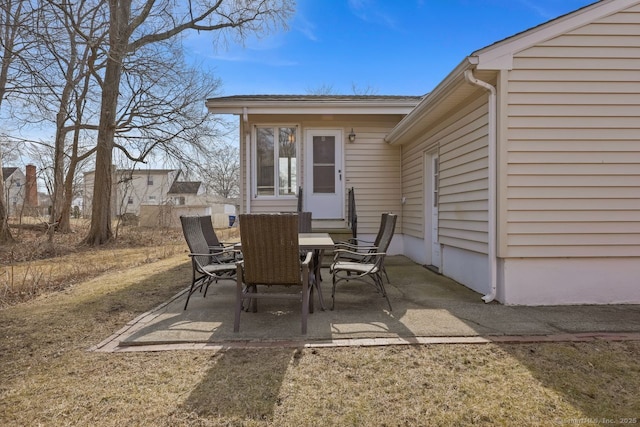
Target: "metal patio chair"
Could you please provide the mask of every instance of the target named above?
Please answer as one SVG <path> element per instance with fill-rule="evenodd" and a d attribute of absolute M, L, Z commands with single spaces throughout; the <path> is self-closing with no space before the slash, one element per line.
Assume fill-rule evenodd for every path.
<path fill-rule="evenodd" d="M 351 281 L 356 281 L 373 284 L 386 300 L 391 311 L 392 307 L 385 288 L 383 279 L 384 263 L 387 251 L 395 230 L 397 215 L 393 214 L 387 214 L 384 228 L 382 231 L 379 244 L 374 251 L 370 251 L 365 254 L 344 249 L 336 249 L 334 252 L 334 260 L 330 267 L 330 272 L 332 275 L 332 311 L 335 306 L 335 295 L 337 283 Z M 355 256 L 365 255 L 362 259 L 358 260 L 352 258 Z"/>
<path fill-rule="evenodd" d="M 199 216 L 201 228 L 205 239 L 209 248 L 210 253 L 217 256 L 217 262 L 235 262 L 241 253 L 227 250 L 234 246 L 234 243 L 220 242 L 214 229 L 211 217 L 212 216 L 206 215 L 204 216 Z"/>
<path fill-rule="evenodd" d="M 311 233 L 312 231 L 312 212 L 298 212 L 299 230 L 298 228 L 299 233 Z"/>
<path fill-rule="evenodd" d="M 370 241 L 358 238 L 351 238 L 345 241 L 335 243 L 335 248 L 347 250 L 348 252 L 343 253 L 343 260 L 351 260 L 355 262 L 367 262 L 369 258 L 368 254 L 381 251 L 379 249 L 380 244 L 389 214 L 386 212 L 381 214 L 381 219 L 379 229 L 374 241 Z M 387 283 L 390 283 L 386 270 L 383 265 L 383 269 L 382 271 L 387 280 Z"/>
<path fill-rule="evenodd" d="M 237 268 L 234 254 L 238 252 L 232 248 L 224 248 L 212 254 L 203 233 L 200 216 L 180 216 L 184 236 L 190 251 L 189 256 L 192 262 L 192 280 L 184 308 L 186 311 L 191 295 L 204 287 L 204 295 L 206 298 L 206 293 L 210 284 L 222 279 L 234 280 Z"/>
<path fill-rule="evenodd" d="M 313 303 L 312 286 L 314 278 L 310 266 L 313 252 L 308 252 L 302 261 L 300 256 L 298 236 L 298 214 L 282 214 L 241 214 L 239 222 L 243 260 L 238 262 L 234 332 L 239 332 L 240 317 L 245 301 L 249 302 L 247 310 L 257 311 L 257 299 L 264 298 L 293 299 L 301 301 L 301 334 L 307 334 L 307 314 L 313 311 Z M 261 292 L 258 287 L 270 287 L 276 285 L 293 288 L 294 292 Z"/>

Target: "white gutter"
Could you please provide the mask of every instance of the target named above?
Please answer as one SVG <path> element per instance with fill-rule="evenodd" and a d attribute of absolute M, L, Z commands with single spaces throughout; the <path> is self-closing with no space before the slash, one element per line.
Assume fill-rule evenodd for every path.
<path fill-rule="evenodd" d="M 248 124 L 248 111 L 247 107 L 243 107 L 242 116 L 243 124 L 243 128 L 245 132 L 245 171 L 251 171 L 250 141 L 250 134 L 251 130 Z M 246 185 L 246 213 L 251 213 L 251 176 L 245 173 Z"/>
<path fill-rule="evenodd" d="M 495 299 L 497 292 L 497 266 L 496 245 L 497 241 L 496 230 L 497 217 L 496 212 L 497 203 L 496 196 L 497 170 L 497 103 L 496 88 L 488 83 L 477 79 L 473 74 L 473 70 L 469 69 L 464 72 L 465 79 L 471 84 L 483 88 L 489 92 L 488 107 L 488 236 L 489 280 L 491 288 L 490 293 L 482 297 L 484 303 L 489 303 Z"/>

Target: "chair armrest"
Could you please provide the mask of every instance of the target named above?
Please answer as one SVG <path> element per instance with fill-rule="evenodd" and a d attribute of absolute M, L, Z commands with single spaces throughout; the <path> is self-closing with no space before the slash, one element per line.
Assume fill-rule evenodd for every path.
<path fill-rule="evenodd" d="M 353 255 L 363 257 L 361 256 L 366 256 L 367 259 L 370 259 L 383 257 L 387 254 L 384 252 L 369 252 L 365 254 L 360 252 L 352 251 L 344 249 L 338 249 L 334 251 L 334 262 L 338 260 L 346 255 Z"/>
<path fill-rule="evenodd" d="M 309 251 L 308 251 L 304 259 L 301 264 L 302 265 L 309 265 L 311 261 L 313 256 L 313 252 Z"/>
<path fill-rule="evenodd" d="M 365 250 L 367 251 L 376 250 L 379 248 L 376 246 L 368 245 L 353 245 L 342 243 L 339 242 L 334 245 L 335 248 L 340 249 L 344 249 L 354 251 L 360 251 Z"/>
<path fill-rule="evenodd" d="M 237 244 L 237 242 L 219 242 L 221 246 L 225 247 L 229 247 L 233 246 Z"/>
<path fill-rule="evenodd" d="M 365 243 L 371 245 L 375 242 L 367 240 L 366 240 L 358 238 L 350 238 L 344 241 L 340 241 L 335 243 L 336 245 L 355 246 L 359 246 L 361 242 L 362 243 Z"/>
<path fill-rule="evenodd" d="M 195 256 L 204 256 L 213 257 L 222 255 L 227 254 L 237 254 L 241 253 L 241 251 L 233 247 L 230 247 L 226 248 L 220 248 L 218 252 L 212 254 L 211 252 L 206 253 L 189 253 L 188 255 L 192 257 Z"/>

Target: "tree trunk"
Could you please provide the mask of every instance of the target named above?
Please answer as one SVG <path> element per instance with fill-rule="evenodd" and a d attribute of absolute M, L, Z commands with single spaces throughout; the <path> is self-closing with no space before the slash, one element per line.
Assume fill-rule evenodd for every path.
<path fill-rule="evenodd" d="M 83 240 L 88 245 L 100 245 L 106 243 L 113 238 L 111 223 L 112 186 L 112 160 L 116 122 L 116 114 L 122 70 L 122 63 L 125 56 L 129 37 L 128 28 L 131 6 L 131 0 L 109 0 L 110 17 L 109 40 L 109 50 L 102 90 L 101 110 L 97 140 L 95 177 L 93 192 L 91 225 L 87 237 Z"/>
<path fill-rule="evenodd" d="M 57 229 L 59 233 L 71 233 L 71 228 L 70 221 L 73 198 L 73 178 L 75 174 L 77 164 L 72 160 L 69 165 L 69 169 L 65 178 L 64 187 L 64 198 L 60 213 L 58 226 Z"/>
<path fill-rule="evenodd" d="M 2 173 L 0 173 L 0 243 L 10 243 L 14 240 L 8 225 L 8 213 L 5 205 L 4 188 L 4 181 Z M 0 148 L 0 165 L 2 165 L 2 153 Z"/>
<path fill-rule="evenodd" d="M 113 236 L 111 224 L 112 163 L 112 158 L 115 129 L 115 118 L 118 95 L 118 89 L 121 71 L 120 65 L 110 54 L 105 75 L 101 106 L 101 112 L 97 139 L 96 162 L 92 203 L 91 225 L 85 243 L 92 245 L 100 245 L 108 242 Z"/>
<path fill-rule="evenodd" d="M 63 92 L 56 120 L 56 133 L 54 147 L 54 174 L 53 193 L 51 211 L 49 222 L 51 225 L 48 231 L 48 240 L 50 243 L 57 228 L 61 219 L 61 214 L 64 201 L 64 153 L 66 134 L 64 128 L 66 117 L 66 110 L 69 100 L 71 89 L 68 85 Z"/>

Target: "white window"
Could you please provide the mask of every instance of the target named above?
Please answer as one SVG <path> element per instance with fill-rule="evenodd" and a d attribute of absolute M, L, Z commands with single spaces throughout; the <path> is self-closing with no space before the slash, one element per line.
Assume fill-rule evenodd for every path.
<path fill-rule="evenodd" d="M 297 178 L 298 174 L 297 167 L 297 128 L 293 126 L 256 126 L 256 159 L 255 166 L 256 186 L 254 194 L 258 196 L 295 196 L 297 189 Z"/>
<path fill-rule="evenodd" d="M 156 196 L 151 195 L 149 196 L 148 197 L 149 202 L 155 202 L 156 200 Z"/>
<path fill-rule="evenodd" d="M 147 179 L 147 184 L 148 186 L 152 186 L 153 184 L 153 176 L 148 176 Z"/>

